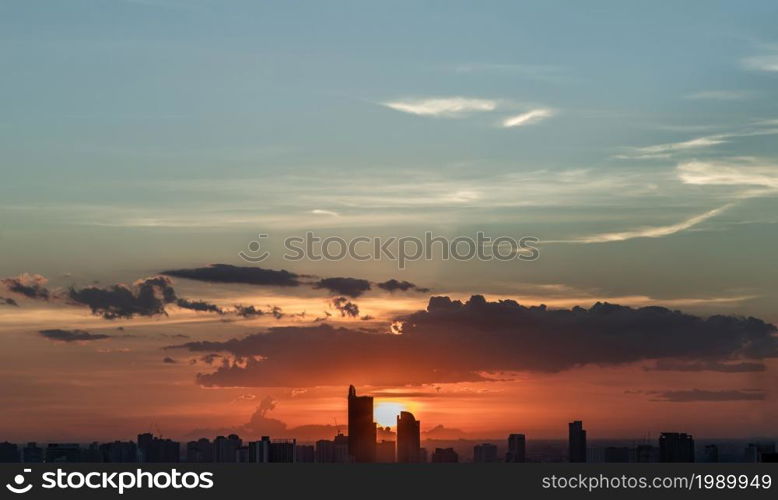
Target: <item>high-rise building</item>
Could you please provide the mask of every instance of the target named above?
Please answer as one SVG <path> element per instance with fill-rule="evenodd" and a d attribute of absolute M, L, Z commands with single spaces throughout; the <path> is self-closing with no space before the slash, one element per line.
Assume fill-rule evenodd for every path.
<path fill-rule="evenodd" d="M 138 461 L 136 443 L 131 441 L 126 442 L 117 441 L 110 443 L 104 443 L 99 445 L 100 461 L 107 463 L 133 463 Z"/>
<path fill-rule="evenodd" d="M 355 462 L 362 463 L 368 463 L 375 462 L 376 456 L 376 425 L 373 419 L 373 398 L 369 396 L 357 396 L 355 387 L 350 385 L 348 395 L 348 448 L 349 454 Z"/>
<path fill-rule="evenodd" d="M 489 443 L 482 443 L 474 446 L 473 455 L 473 463 L 490 463 L 497 462 L 497 446 L 493 444 Z"/>
<path fill-rule="evenodd" d="M 248 459 L 250 463 L 270 463 L 270 440 L 269 436 L 262 436 L 260 440 L 256 441 L 250 442 L 248 446 L 249 452 L 249 457 Z"/>
<path fill-rule="evenodd" d="M 582 421 L 574 421 L 569 424 L 569 461 L 575 463 L 581 463 L 586 462 L 587 452 L 587 447 L 586 432 L 583 428 Z"/>
<path fill-rule="evenodd" d="M 661 434 L 659 440 L 659 448 L 660 462 L 680 463 L 681 462 L 695 462 L 695 453 L 693 437 L 690 434 L 670 432 Z"/>
<path fill-rule="evenodd" d="M 609 463 L 626 463 L 630 462 L 630 458 L 632 454 L 632 450 L 628 447 L 623 447 L 609 446 L 604 449 L 604 462 Z"/>
<path fill-rule="evenodd" d="M 22 461 L 26 463 L 42 463 L 44 458 L 44 453 L 42 448 L 38 446 L 35 442 L 28 442 L 26 446 L 22 450 Z"/>
<path fill-rule="evenodd" d="M 526 461 L 526 439 L 524 434 L 510 434 L 508 438 L 508 450 L 506 454 L 506 462 L 517 463 Z"/>
<path fill-rule="evenodd" d="M 432 455 L 431 460 L 432 463 L 457 463 L 459 460 L 458 454 L 456 452 L 453 448 L 436 448 Z"/>
<path fill-rule="evenodd" d="M 2 442 L 0 445 L 0 462 L 7 463 L 14 463 L 19 462 L 20 459 L 18 447 L 16 444 L 8 442 Z"/>
<path fill-rule="evenodd" d="M 642 444 L 637 446 L 635 452 L 636 462 L 641 463 L 654 463 L 659 461 L 659 451 L 657 447 L 650 445 L 646 444 Z"/>
<path fill-rule="evenodd" d="M 270 443 L 269 458 L 270 463 L 292 463 L 296 462 L 296 439 L 282 439 L 280 440 L 273 441 Z"/>
<path fill-rule="evenodd" d="M 213 444 L 214 461 L 220 463 L 233 463 L 237 461 L 237 451 L 242 445 L 242 441 L 238 435 L 234 434 L 231 434 L 227 437 L 221 436 L 217 436 Z"/>
<path fill-rule="evenodd" d="M 295 461 L 299 463 L 313 463 L 315 460 L 315 451 L 313 445 L 296 445 L 296 454 Z"/>
<path fill-rule="evenodd" d="M 138 434 L 137 443 L 137 448 L 140 462 L 151 463 L 176 463 L 180 461 L 180 443 L 168 439 L 164 439 L 155 437 L 150 433 Z"/>
<path fill-rule="evenodd" d="M 63 462 L 70 463 L 76 463 L 81 461 L 81 449 L 79 445 L 75 443 L 49 443 L 46 448 L 45 459 L 47 463 Z"/>
<path fill-rule="evenodd" d="M 395 441 L 387 440 L 383 440 L 376 444 L 376 461 L 380 463 L 393 463 L 396 461 L 395 452 Z"/>
<path fill-rule="evenodd" d="M 186 452 L 186 458 L 187 462 L 196 463 L 209 463 L 214 461 L 213 456 L 213 446 L 210 440 L 206 438 L 201 438 L 201 439 L 187 443 Z"/>
<path fill-rule="evenodd" d="M 419 456 L 420 450 L 420 421 L 416 420 L 412 413 L 403 410 L 397 418 L 397 462 L 402 463 L 417 463 L 421 460 Z"/>
<path fill-rule="evenodd" d="M 717 445 L 713 444 L 707 444 L 704 449 L 704 458 L 705 462 L 710 463 L 715 463 L 719 462 L 719 450 Z"/>

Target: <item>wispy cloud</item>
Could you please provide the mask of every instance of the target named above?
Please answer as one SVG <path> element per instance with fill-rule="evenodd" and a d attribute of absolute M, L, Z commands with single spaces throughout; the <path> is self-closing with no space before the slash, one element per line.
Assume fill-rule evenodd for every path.
<path fill-rule="evenodd" d="M 339 216 L 339 213 L 334 211 L 321 209 L 315 209 L 310 212 L 315 215 L 335 216 Z"/>
<path fill-rule="evenodd" d="M 723 101 L 742 100 L 751 97 L 751 93 L 746 91 L 724 90 L 710 90 L 706 91 L 701 91 L 689 94 L 685 98 L 693 100 L 719 100 Z"/>
<path fill-rule="evenodd" d="M 567 240 L 545 241 L 542 243 L 576 243 L 580 244 L 603 243 L 623 241 L 639 238 L 659 238 L 672 235 L 687 230 L 720 214 L 732 207 L 735 203 L 731 203 L 723 206 L 689 218 L 674 224 L 662 226 L 648 227 L 642 227 L 637 229 L 620 232 L 603 233 Z"/>
<path fill-rule="evenodd" d="M 767 55 L 751 56 L 742 60 L 743 65 L 746 69 L 769 72 L 778 72 L 778 54 L 765 54 Z"/>
<path fill-rule="evenodd" d="M 517 115 L 506 118 L 502 123 L 502 126 L 506 128 L 518 127 L 535 123 L 547 118 L 552 117 L 554 113 L 551 109 L 539 108 L 541 109 L 536 109 Z"/>
<path fill-rule="evenodd" d="M 757 186 L 774 190 L 778 190 L 778 164 L 759 163 L 753 159 L 742 159 L 738 162 L 727 163 L 720 161 L 690 161 L 679 164 L 676 170 L 679 178 L 684 184 L 699 185 Z"/>
<path fill-rule="evenodd" d="M 725 143 L 727 136 L 724 134 L 717 134 L 684 141 L 667 143 L 649 146 L 632 148 L 632 152 L 613 156 L 618 159 L 648 159 L 665 158 L 669 157 L 676 152 L 705 148 L 720 144 Z"/>
<path fill-rule="evenodd" d="M 423 116 L 460 117 L 473 112 L 481 112 L 494 111 L 497 107 L 497 101 L 489 99 L 458 97 L 434 97 L 436 98 L 418 99 L 407 99 L 384 102 L 380 105 L 402 112 Z"/>
<path fill-rule="evenodd" d="M 758 128 L 760 127 L 746 130 L 707 135 L 683 141 L 666 143 L 648 146 L 629 148 L 629 152 L 612 156 L 618 159 L 645 159 L 668 158 L 674 154 L 702 149 L 726 143 L 735 138 L 776 135 L 778 134 L 778 129 L 774 128 Z M 765 121 L 762 125 L 771 125 L 770 121 Z"/>

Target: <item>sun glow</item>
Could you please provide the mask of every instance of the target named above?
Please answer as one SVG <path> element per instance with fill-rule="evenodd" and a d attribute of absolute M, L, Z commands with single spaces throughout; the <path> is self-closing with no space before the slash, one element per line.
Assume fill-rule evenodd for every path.
<path fill-rule="evenodd" d="M 387 426 L 396 427 L 396 419 L 400 412 L 408 410 L 405 404 L 397 402 L 381 402 L 376 404 L 374 411 L 374 416 L 376 423 L 380 426 Z"/>

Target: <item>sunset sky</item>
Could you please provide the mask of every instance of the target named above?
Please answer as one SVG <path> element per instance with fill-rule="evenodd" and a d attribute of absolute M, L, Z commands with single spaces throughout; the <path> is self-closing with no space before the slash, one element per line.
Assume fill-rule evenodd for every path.
<path fill-rule="evenodd" d="M 426 437 L 563 437 L 569 420 L 583 420 L 591 437 L 629 437 L 680 430 L 702 437 L 776 436 L 778 416 L 778 235 L 778 5 L 775 1 L 638 4 L 591 2 L 585 10 L 570 2 L 267 2 L 199 0 L 86 0 L 35 2 L 12 0 L 0 3 L 0 151 L 0 440 L 79 441 L 126 439 L 149 430 L 182 440 L 225 433 L 318 439 L 345 429 L 347 385 L 376 397 L 378 423 L 389 426 L 401 409 L 415 413 Z M 402 268 L 393 260 L 284 260 L 283 240 L 307 233 L 344 237 L 502 236 L 538 238 L 538 260 L 418 260 Z M 239 258 L 262 233 L 270 257 L 256 265 Z"/>

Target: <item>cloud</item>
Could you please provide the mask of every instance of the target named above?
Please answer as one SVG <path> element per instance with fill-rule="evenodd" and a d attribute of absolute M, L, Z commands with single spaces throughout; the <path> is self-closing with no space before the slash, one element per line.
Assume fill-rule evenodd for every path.
<path fill-rule="evenodd" d="M 283 270 L 273 270 L 256 267 L 243 267 L 224 264 L 215 264 L 205 267 L 164 271 L 160 274 L 188 279 L 216 283 L 232 283 L 271 286 L 300 286 L 299 275 Z"/>
<path fill-rule="evenodd" d="M 683 183 L 692 185 L 747 186 L 755 186 L 762 187 L 772 190 L 778 190 L 778 164 L 765 163 L 761 164 L 752 159 L 737 162 L 707 161 L 692 161 L 680 163 L 676 169 L 677 175 Z"/>
<path fill-rule="evenodd" d="M 110 336 L 103 334 L 93 334 L 86 331 L 80 330 L 47 329 L 39 331 L 39 334 L 51 340 L 62 342 L 81 342 L 98 340 L 111 338 Z"/>
<path fill-rule="evenodd" d="M 19 307 L 18 303 L 12 298 L 10 298 L 0 297 L 0 305 L 8 305 L 10 306 Z"/>
<path fill-rule="evenodd" d="M 746 91 L 724 90 L 709 90 L 707 91 L 701 91 L 689 94 L 685 96 L 687 99 L 696 100 L 717 100 L 726 101 L 741 100 L 749 98 L 751 94 Z"/>
<path fill-rule="evenodd" d="M 614 155 L 614 158 L 621 159 L 632 159 L 637 160 L 646 159 L 669 158 L 675 154 L 707 148 L 729 142 L 731 139 L 749 137 L 768 136 L 778 134 L 778 129 L 769 127 L 770 121 L 764 123 L 758 124 L 758 127 L 730 132 L 709 135 L 678 142 L 673 142 L 641 147 L 628 148 L 630 152 L 623 154 Z"/>
<path fill-rule="evenodd" d="M 372 289 L 369 281 L 363 279 L 344 277 L 334 277 L 332 278 L 324 278 L 313 284 L 313 288 L 318 289 L 325 289 L 340 295 L 345 295 L 352 298 L 355 298 Z"/>
<path fill-rule="evenodd" d="M 312 214 L 319 215 L 333 216 L 336 217 L 340 215 L 337 212 L 329 210 L 319 209 L 315 209 L 311 211 Z"/>
<path fill-rule="evenodd" d="M 176 364 L 177 362 L 176 360 L 171 357 L 167 356 L 169 357 L 164 357 L 162 361 L 167 364 Z"/>
<path fill-rule="evenodd" d="M 770 72 L 778 72 L 778 54 L 765 54 L 767 55 L 752 56 L 743 59 L 742 63 L 745 68 L 751 70 Z"/>
<path fill-rule="evenodd" d="M 652 395 L 654 401 L 674 402 L 678 403 L 689 402 L 716 402 L 739 401 L 757 401 L 765 399 L 765 392 L 754 390 L 724 390 L 716 391 L 693 389 L 694 390 L 660 391 L 650 391 L 646 394 Z"/>
<path fill-rule="evenodd" d="M 603 243 L 625 241 L 637 238 L 658 238 L 672 235 L 687 230 L 720 214 L 735 205 L 731 203 L 723 206 L 689 218 L 677 223 L 665 226 L 645 227 L 628 231 L 597 234 L 570 240 L 554 240 L 544 241 L 544 243 L 561 243 L 580 244 Z"/>
<path fill-rule="evenodd" d="M 684 141 L 660 144 L 649 146 L 632 148 L 633 153 L 615 155 L 614 158 L 621 159 L 647 159 L 666 158 L 670 157 L 673 153 L 706 148 L 727 142 L 728 135 L 724 134 L 719 134 L 708 136 L 700 137 Z"/>
<path fill-rule="evenodd" d="M 117 284 L 107 288 L 91 287 L 80 289 L 70 288 L 68 297 L 75 303 L 88 306 L 93 314 L 100 315 L 105 319 L 128 319 L 137 315 L 142 316 L 151 316 L 165 314 L 165 305 L 177 301 L 176 296 L 170 279 L 164 276 L 156 276 L 136 281 L 132 287 L 122 284 Z"/>
<path fill-rule="evenodd" d="M 348 384 L 401 385 L 493 380 L 503 371 L 559 372 L 586 365 L 614 365 L 661 359 L 671 359 L 689 362 L 736 362 L 778 357 L 778 339 L 775 327 L 758 319 L 716 315 L 706 319 L 655 306 L 635 309 L 607 303 L 598 303 L 588 309 L 580 308 L 552 310 L 544 306 L 524 307 L 511 300 L 489 302 L 479 295 L 464 303 L 444 297 L 432 297 L 426 310 L 395 318 L 403 323 L 398 334 L 368 332 L 360 329 L 336 328 L 328 325 L 275 327 L 264 332 L 228 340 L 191 342 L 169 347 L 200 353 L 220 353 L 228 357 L 211 372 L 198 374 L 198 382 L 204 386 L 249 387 L 298 387 Z"/>
<path fill-rule="evenodd" d="M 413 290 L 418 292 L 425 293 L 430 290 L 427 288 L 422 288 L 410 282 L 406 281 L 399 281 L 395 279 L 390 279 L 384 282 L 377 283 L 378 287 L 384 290 L 392 292 L 397 291 L 406 291 Z"/>
<path fill-rule="evenodd" d="M 534 109 L 534 110 L 510 117 L 503 120 L 502 125 L 505 128 L 518 127 L 535 123 L 550 117 L 555 113 L 548 109 Z"/>
<path fill-rule="evenodd" d="M 265 313 L 264 311 L 252 305 L 245 306 L 241 305 L 235 305 L 235 310 L 236 314 L 245 318 L 255 317 L 264 315 Z"/>
<path fill-rule="evenodd" d="M 48 280 L 44 276 L 37 274 L 23 273 L 16 277 L 6 278 L 0 281 L 9 291 L 19 294 L 32 299 L 36 299 L 49 300 L 51 295 L 49 290 L 45 286 Z"/>
<path fill-rule="evenodd" d="M 761 372 L 766 370 L 766 365 L 758 362 L 738 362 L 700 361 L 682 361 L 668 359 L 657 361 L 654 366 L 646 368 L 647 370 L 654 371 L 668 371 L 693 372 L 710 371 L 728 373 Z"/>
<path fill-rule="evenodd" d="M 497 108 L 497 101 L 486 99 L 459 97 L 440 97 L 438 98 L 416 99 L 407 99 L 380 103 L 384 106 L 399 111 L 412 114 L 424 116 L 451 117 L 460 117 L 473 112 L 479 112 L 492 111 Z"/>
<path fill-rule="evenodd" d="M 331 300 L 332 305 L 339 311 L 342 317 L 359 317 L 359 307 L 354 303 L 350 301 L 345 297 L 338 297 Z"/>
<path fill-rule="evenodd" d="M 224 312 L 219 306 L 204 301 L 198 300 L 190 300 L 182 298 L 176 301 L 176 305 L 179 307 L 196 311 L 207 312 L 211 312 L 219 314 L 224 314 Z"/>

